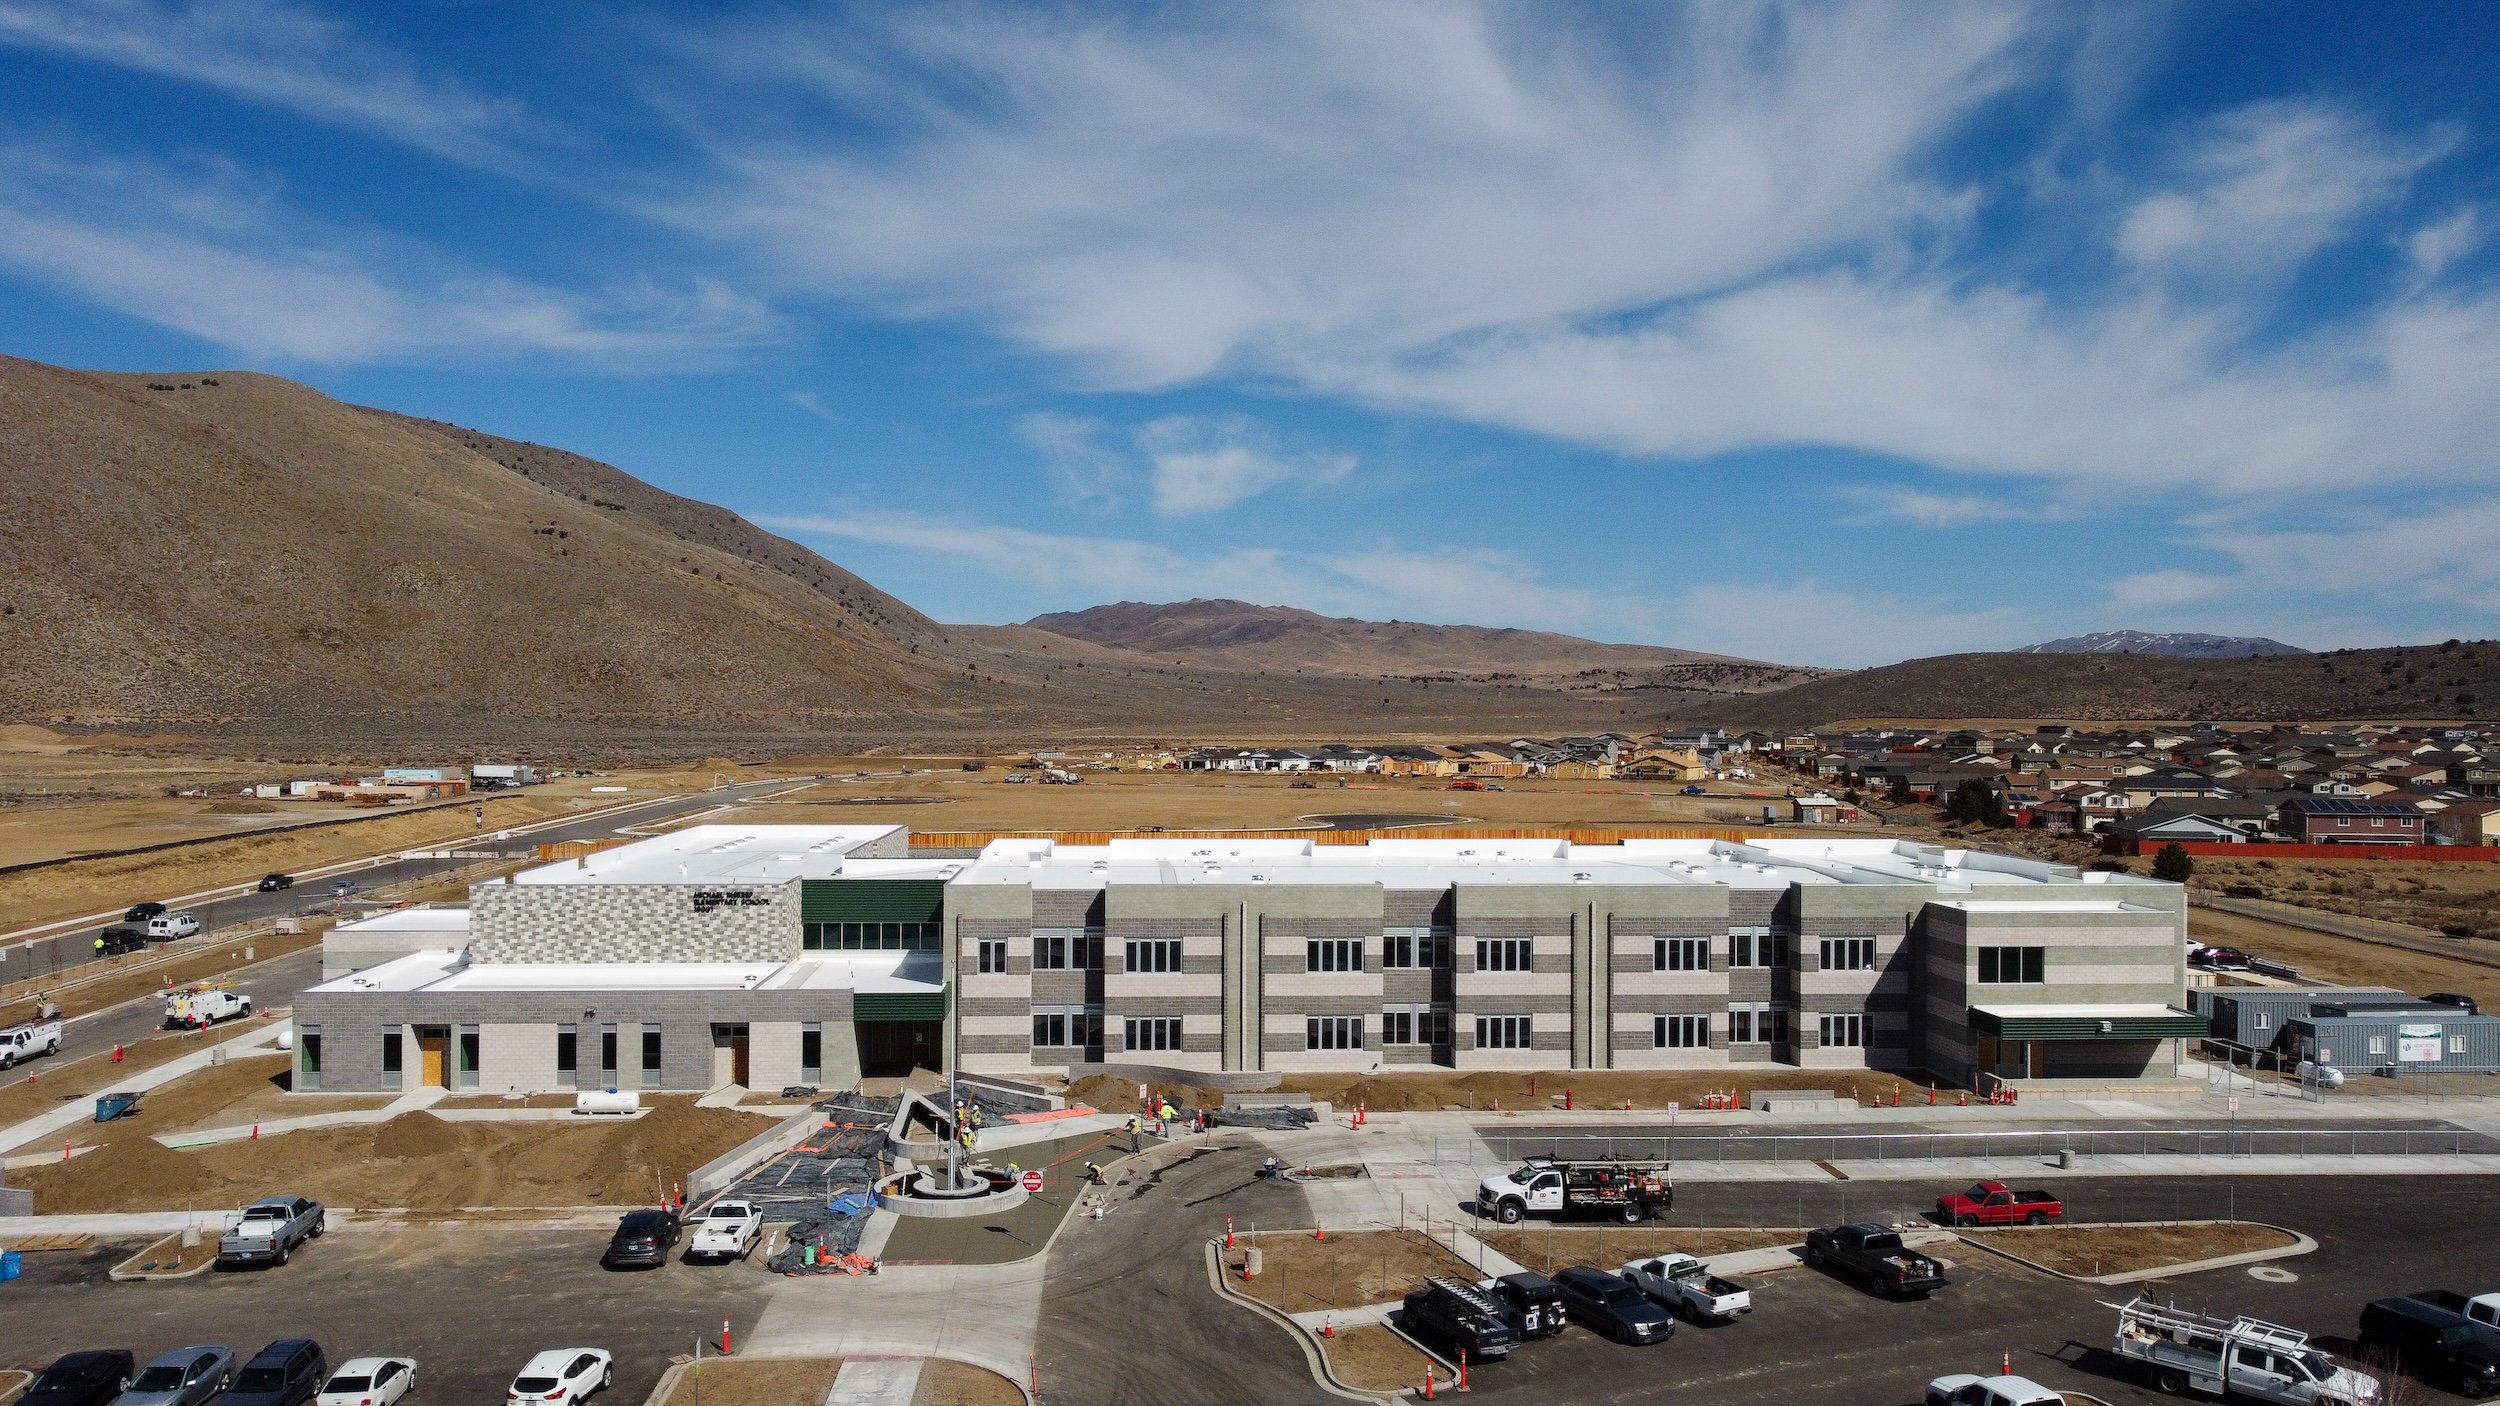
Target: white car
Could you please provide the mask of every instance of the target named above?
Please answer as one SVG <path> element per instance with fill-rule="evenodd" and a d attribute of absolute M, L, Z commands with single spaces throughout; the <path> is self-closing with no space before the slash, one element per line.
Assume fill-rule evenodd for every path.
<path fill-rule="evenodd" d="M 1935 1379 L 1928 1384 L 1924 1399 L 1927 1406 L 2065 1406 L 2065 1398 L 2059 1393 L 2024 1378 L 2010 1375 L 1982 1376 L 1974 1374 L 1955 1374 Z"/>
<path fill-rule="evenodd" d="M 555 1402 L 570 1406 L 609 1386 L 612 1375 L 612 1356 L 607 1350 L 580 1348 L 547 1350 L 534 1355 L 515 1377 L 507 1392 L 508 1403 Z"/>
<path fill-rule="evenodd" d="M 317 1394 L 315 1406 L 392 1406 L 416 1387 L 417 1362 L 412 1359 L 397 1357 L 361 1357 L 347 1361 L 336 1369 Z"/>
<path fill-rule="evenodd" d="M 147 927 L 147 936 L 152 939 L 177 939 L 197 935 L 201 930 L 201 920 L 193 913 L 185 911 L 159 915 L 148 920 Z"/>

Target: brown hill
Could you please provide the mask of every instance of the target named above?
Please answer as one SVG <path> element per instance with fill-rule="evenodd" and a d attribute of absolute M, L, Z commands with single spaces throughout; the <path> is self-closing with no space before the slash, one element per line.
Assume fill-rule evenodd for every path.
<path fill-rule="evenodd" d="M 246 738 L 291 757 L 349 741 L 376 755 L 402 741 L 527 747 L 543 758 L 975 739 L 1421 737 L 1517 735 L 1642 726 L 1701 695 L 1641 678 L 1579 688 L 1304 675 L 1173 662 L 1022 627 L 942 626 L 820 556 L 714 507 L 664 493 L 602 463 L 486 434 L 346 405 L 288 380 L 245 373 L 138 375 L 81 372 L 0 357 L 0 589 L 0 722 Z"/>
<path fill-rule="evenodd" d="M 1611 644 L 1551 632 L 1331 617 L 1296 608 L 1256 605 L 1236 600 L 1197 599 L 1167 604 L 1124 602 L 1072 612 L 1044 614 L 1025 623 L 1034 629 L 1199 667 L 1368 678 L 1426 678 L 1531 684 L 1563 688 L 1620 688 L 1637 682 L 1715 692 L 1749 692 L 1799 683 L 1827 673 L 1666 647 Z"/>
<path fill-rule="evenodd" d="M 2084 721 L 2144 720 L 2471 719 L 2500 701 L 2500 642 L 2449 642 L 2445 644 L 2227 660 L 2130 655 L 1997 653 L 1938 656 L 1826 678 L 1766 696 L 1711 700 L 1677 719 L 1752 728 L 1802 728 L 1851 719 L 2033 718 Z"/>

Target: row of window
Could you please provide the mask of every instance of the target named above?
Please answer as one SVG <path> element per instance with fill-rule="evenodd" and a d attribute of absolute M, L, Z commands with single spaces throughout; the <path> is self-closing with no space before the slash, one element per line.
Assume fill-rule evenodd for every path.
<path fill-rule="evenodd" d="M 442 1027 L 448 1088 L 476 1087 L 480 1056 L 480 1030 L 476 1025 Z M 821 1022 L 804 1022 L 800 1031 L 801 1082 L 815 1083 L 821 1078 L 823 1039 Z M 639 1031 L 639 1068 L 646 1082 L 657 1082 L 661 1077 L 664 1052 L 663 1033 L 657 1026 L 644 1025 Z M 580 1029 L 570 1023 L 556 1026 L 554 1052 L 555 1071 L 569 1076 L 580 1072 Z M 599 1077 L 604 1084 L 615 1085 L 619 1069 L 620 1034 L 617 1024 L 599 1026 Z M 380 1069 L 384 1075 L 402 1075 L 405 1065 L 405 1039 L 401 1030 L 391 1029 L 381 1034 Z M 320 1072 L 319 1026 L 308 1026 L 305 1052 L 299 1063 L 316 1080 Z M 420 1044 L 425 1042 L 424 1028 L 420 1029 Z"/>
<path fill-rule="evenodd" d="M 942 950 L 942 925 L 937 923 L 845 923 L 808 923 L 803 925 L 803 948 L 812 951 L 917 950 Z"/>
<path fill-rule="evenodd" d="M 2039 984 L 2044 981 L 2045 949 L 2041 947 L 1983 946 L 1978 949 L 1978 984 Z"/>
<path fill-rule="evenodd" d="M 1452 939 L 1446 934 L 1393 933 L 1383 938 L 1383 969 L 1447 968 L 1450 964 Z M 1035 970 L 1085 969 L 1100 966 L 1100 934 L 1035 933 Z M 1347 973 L 1364 971 L 1364 938 L 1313 938 L 1306 941 L 1306 972 Z M 1767 935 L 1739 934 L 1730 937 L 1730 968 L 1787 968 L 1790 964 L 1788 940 Z M 1477 970 L 1484 972 L 1524 972 L 1533 970 L 1532 938 L 1481 938 L 1476 940 Z M 1181 971 L 1181 938 L 1127 939 L 1125 969 L 1132 973 L 1167 973 Z M 1654 965 L 1660 971 L 1709 971 L 1711 941 L 1708 937 L 1655 938 Z M 1876 969 L 1876 941 L 1871 938 L 1820 938 L 1820 964 L 1823 970 L 1858 971 Z M 1007 938 L 983 938 L 976 941 L 976 965 L 980 974 L 1003 974 L 1009 970 Z"/>
<path fill-rule="evenodd" d="M 1444 1007 L 1397 1006 L 1382 1010 L 1379 1029 L 1381 1046 L 1440 1046 L 1450 1044 L 1454 1013 Z M 1100 1046 L 1105 1020 L 1099 1007 L 1036 1009 L 1033 1013 L 1033 1044 L 1036 1050 Z M 1787 1043 L 1791 1037 L 1791 1012 L 1769 1002 L 1732 1005 L 1726 1013 L 1729 1043 Z M 1306 1016 L 1307 1051 L 1364 1050 L 1367 1016 Z M 1653 1016 L 1653 1046 L 1663 1049 L 1707 1049 L 1711 1042 L 1711 1015 L 1699 1013 Z M 1521 1014 L 1474 1017 L 1477 1049 L 1531 1049 L 1534 1017 Z M 1128 1050 L 1178 1050 L 1182 1046 L 1178 1017 L 1126 1018 L 1123 1032 Z M 1824 1014 L 1818 1017 L 1819 1044 L 1826 1048 L 1857 1048 L 1866 1045 L 1867 1026 L 1863 1014 Z"/>

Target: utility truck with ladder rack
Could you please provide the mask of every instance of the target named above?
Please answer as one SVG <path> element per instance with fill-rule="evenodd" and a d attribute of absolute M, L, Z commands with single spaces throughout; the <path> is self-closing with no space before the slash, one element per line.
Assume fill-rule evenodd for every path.
<path fill-rule="evenodd" d="M 1515 1224 L 1529 1214 L 1557 1216 L 1584 1213 L 1608 1216 L 1630 1225 L 1673 1208 L 1674 1195 L 1668 1160 L 1619 1160 L 1585 1161 L 1530 1157 L 1516 1170 L 1483 1177 L 1476 1198 L 1476 1214 L 1489 1214 L 1505 1224 Z"/>
<path fill-rule="evenodd" d="M 2203 1394 L 2303 1406 L 2375 1406 L 2381 1399 L 2381 1384 L 2374 1378 L 2337 1365 L 2301 1331 L 2245 1316 L 2223 1319 L 2141 1299 L 2116 1308 L 2120 1315 L 2113 1348 L 2118 1356 L 2141 1364 L 2154 1388 L 2172 1395 Z"/>

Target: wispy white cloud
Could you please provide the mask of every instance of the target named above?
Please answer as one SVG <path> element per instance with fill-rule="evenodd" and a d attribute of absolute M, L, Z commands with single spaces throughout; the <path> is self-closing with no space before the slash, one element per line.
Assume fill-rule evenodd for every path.
<path fill-rule="evenodd" d="M 1095 418 L 1042 410 L 1019 417 L 1016 427 L 1018 437 L 1041 456 L 1045 473 L 1062 496 L 1074 502 L 1110 505 L 1119 501 L 1130 477 L 1130 469 L 1120 452 L 1102 443 L 1103 425 Z"/>
<path fill-rule="evenodd" d="M 2425 281 L 2436 278 L 2457 261 L 2478 249 L 2489 235 L 2488 222 L 2480 205 L 2466 205 L 2439 220 L 2415 230 L 2405 241 L 2405 248 L 2419 276 Z"/>
<path fill-rule="evenodd" d="M 2179 182 L 2143 198 L 2126 213 L 2115 238 L 2119 254 L 2140 268 L 2206 276 L 2284 278 L 2318 250 L 2349 236 L 2358 217 L 2384 208 L 2413 174 L 2454 147 L 2460 133 L 2448 128 L 2403 137 L 2382 130 L 2351 112 L 2321 103 L 2259 103 L 2221 115 L 2188 146 Z"/>
<path fill-rule="evenodd" d="M 2051 511 L 2003 494 L 1942 494 L 1896 485 L 1860 485 L 1843 488 L 1841 496 L 1862 506 L 1865 520 L 1902 522 L 1929 529 L 1953 529 L 1987 523 L 2032 520 L 2054 515 Z"/>
<path fill-rule="evenodd" d="M 811 416 L 829 423 L 841 423 L 841 417 L 826 406 L 816 392 L 804 389 L 788 391 L 783 399 Z"/>
<path fill-rule="evenodd" d="M 1281 448 L 1271 433 L 1242 416 L 1169 416 L 1140 425 L 1135 440 L 1151 464 L 1154 510 L 1165 517 L 1203 516 L 1287 485 L 1308 489 L 1336 482 L 1351 474 L 1357 462 L 1353 455 L 1294 453 Z"/>
<path fill-rule="evenodd" d="M 1807 580 L 1772 583 L 1726 583 L 1695 586 L 1671 604 L 1675 643 L 1697 649 L 1784 662 L 1846 667 L 1888 663 L 1907 658 L 2016 646 L 2042 638 L 2043 619 L 2030 609 L 2008 605 L 1975 609 L 1947 598 L 1908 597 L 1890 591 Z"/>
<path fill-rule="evenodd" d="M 534 284 L 462 262 L 422 245 L 366 232 L 324 227 L 229 166 L 200 171 L 32 146 L 0 148 L 0 269 L 72 292 L 131 316 L 232 348 L 248 357 L 333 364 L 439 355 L 492 359 L 542 354 L 629 369 L 682 365 L 752 345 L 775 334 L 775 318 L 760 302 L 708 277 L 673 286 L 631 277 L 588 291 Z"/>
<path fill-rule="evenodd" d="M 280 0 L 0 0 L 0 44 L 34 48 L 210 87 L 247 100 L 292 110 L 321 122 L 361 130 L 459 162 L 489 166 L 510 165 L 509 138 L 544 129 L 512 100 L 482 94 L 368 40 L 341 21 Z"/>

